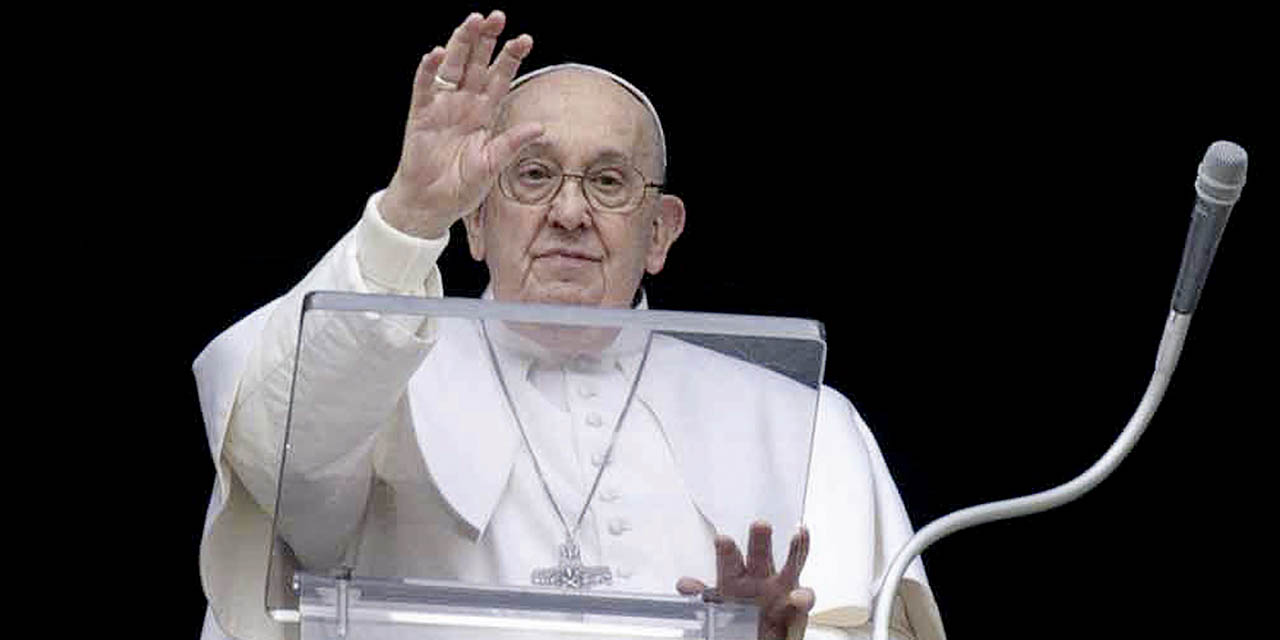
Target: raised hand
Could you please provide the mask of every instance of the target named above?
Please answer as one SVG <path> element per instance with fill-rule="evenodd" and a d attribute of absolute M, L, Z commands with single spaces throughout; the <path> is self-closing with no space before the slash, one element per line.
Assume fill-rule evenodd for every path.
<path fill-rule="evenodd" d="M 808 615 L 814 604 L 814 594 L 811 589 L 798 587 L 798 579 L 808 555 L 810 541 L 808 531 L 805 527 L 792 537 L 786 561 L 781 571 L 775 571 L 771 548 L 772 527 L 766 522 L 754 522 L 750 528 L 746 561 L 731 536 L 716 536 L 717 572 L 715 589 L 709 591 L 703 581 L 690 577 L 681 578 L 677 583 L 677 592 L 686 595 L 704 594 L 704 598 L 751 601 L 760 608 L 758 636 L 761 640 L 796 639 L 803 637 Z"/>
<path fill-rule="evenodd" d="M 492 130 L 494 116 L 522 61 L 534 45 L 528 34 L 507 41 L 491 65 L 490 60 L 505 23 L 505 14 L 495 10 L 486 18 L 477 13 L 470 14 L 454 31 L 445 48 L 437 47 L 423 57 L 417 69 L 399 166 L 378 206 L 385 220 L 400 231 L 423 238 L 441 237 L 452 223 L 478 207 L 494 185 L 498 175 L 523 147 L 543 134 L 541 124 L 525 122 L 498 133 Z"/>

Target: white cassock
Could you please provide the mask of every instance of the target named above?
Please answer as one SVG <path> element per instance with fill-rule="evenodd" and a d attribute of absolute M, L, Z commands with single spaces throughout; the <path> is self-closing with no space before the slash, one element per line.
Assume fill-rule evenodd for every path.
<path fill-rule="evenodd" d="M 454 579 L 482 583 L 528 584 L 531 569 L 552 566 L 564 532 L 496 381 L 483 339 L 474 323 L 345 313 L 307 324 L 304 356 L 327 364 L 306 382 L 310 397 L 326 399 L 322 423 L 347 427 L 306 432 L 307 416 L 294 415 L 297 463 L 305 466 L 330 501 L 319 522 L 300 522 L 288 541 L 305 564 L 353 563 L 357 575 Z M 801 506 L 775 489 L 782 482 L 796 483 L 809 455 L 809 441 L 787 424 L 812 411 L 813 391 L 777 374 L 672 338 L 656 336 L 610 459 L 603 457 L 640 360 L 638 349 L 621 349 L 614 355 L 547 364 L 495 336 L 500 367 L 550 491 L 567 518 L 574 521 L 601 466 L 606 467 L 579 534 L 584 563 L 611 567 L 614 589 L 673 594 L 676 578 L 687 575 L 714 582 L 713 536 L 720 531 L 742 541 L 751 522 L 762 518 L 775 524 L 775 561 L 780 563 Z M 435 261 L 448 239 L 429 241 L 402 235 L 381 221 L 373 196 L 360 222 L 294 290 L 241 321 L 209 344 L 193 366 L 217 473 L 201 546 L 202 580 L 211 605 L 203 637 L 285 638 L 297 632 L 266 617 L 263 598 L 280 441 L 288 407 L 301 298 L 312 289 L 439 296 L 442 289 Z M 813 539 L 802 582 L 817 594 L 808 637 L 864 637 L 876 579 L 912 532 L 904 508 L 870 432 L 847 399 L 825 386 L 818 396 L 817 423 L 803 516 Z M 935 602 L 918 560 L 903 583 L 894 629 L 922 640 L 944 637 Z"/>

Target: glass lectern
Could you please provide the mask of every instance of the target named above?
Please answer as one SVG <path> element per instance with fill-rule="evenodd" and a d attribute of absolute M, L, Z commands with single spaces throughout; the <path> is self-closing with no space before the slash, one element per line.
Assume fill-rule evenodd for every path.
<path fill-rule="evenodd" d="M 774 564 L 784 565 L 788 536 L 802 517 L 825 347 L 821 324 L 811 320 L 640 310 L 624 310 L 315 292 L 303 306 L 275 509 L 265 605 L 274 618 L 297 623 L 301 638 L 756 638 L 756 609 L 752 603 L 676 593 L 676 580 L 686 576 L 716 584 L 715 535 L 731 535 L 744 550 L 749 524 L 762 519 L 775 525 Z"/>

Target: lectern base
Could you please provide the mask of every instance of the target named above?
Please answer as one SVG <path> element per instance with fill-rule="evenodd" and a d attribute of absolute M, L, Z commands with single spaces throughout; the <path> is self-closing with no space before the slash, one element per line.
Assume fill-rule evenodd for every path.
<path fill-rule="evenodd" d="M 551 638 L 682 638 L 714 640 L 755 640 L 757 629 L 757 608 L 751 605 L 706 603 L 693 597 L 590 591 L 582 592 L 542 587 L 501 587 L 440 581 L 353 578 L 341 579 L 297 573 L 294 582 L 298 607 L 297 612 L 274 611 L 277 618 L 296 618 L 301 624 L 301 640 L 397 640 L 426 638 L 527 640 Z"/>

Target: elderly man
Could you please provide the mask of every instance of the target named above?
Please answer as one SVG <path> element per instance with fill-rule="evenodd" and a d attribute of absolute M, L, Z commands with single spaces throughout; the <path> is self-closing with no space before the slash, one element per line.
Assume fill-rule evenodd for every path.
<path fill-rule="evenodd" d="M 621 79 L 593 68 L 572 64 L 533 74 L 512 86 L 518 67 L 533 45 L 527 34 L 506 42 L 490 63 L 506 18 L 496 10 L 487 17 L 471 14 L 454 32 L 447 45 L 425 55 L 417 71 L 399 167 L 385 192 L 373 195 L 360 222 L 293 291 L 237 324 L 202 353 L 194 366 L 218 475 L 202 547 L 202 574 L 211 605 L 204 636 L 282 637 L 288 630 L 264 617 L 261 596 L 270 506 L 274 500 L 280 429 L 285 420 L 301 296 L 317 288 L 439 297 L 443 287 L 435 263 L 455 222 L 463 220 L 472 257 L 487 264 L 493 299 L 613 307 L 644 306 L 639 284 L 643 273 L 658 273 L 686 221 L 682 200 L 662 191 L 666 147 L 656 113 L 642 93 Z M 431 321 L 365 317 L 319 348 L 347 355 L 359 366 L 334 370 L 333 393 L 359 388 L 352 415 L 335 423 L 361 425 L 339 438 L 344 448 L 327 463 L 333 477 L 360 478 L 360 468 L 389 476 L 381 485 L 370 478 L 347 489 L 367 499 L 345 524 L 365 561 L 411 575 L 501 580 L 530 572 L 525 559 L 505 556 L 534 525 L 523 512 L 552 496 L 535 457 L 536 441 L 486 505 L 475 506 L 472 492 L 455 493 L 439 469 L 460 453 L 420 446 L 431 422 L 461 423 L 431 415 L 449 401 L 438 397 L 454 364 L 481 357 L 463 348 L 466 338 Z M 821 529 L 833 538 L 812 550 L 817 591 L 799 585 L 811 549 L 807 529 L 794 534 L 782 570 L 774 571 L 768 522 L 751 524 L 745 557 L 731 537 L 716 531 L 691 504 L 680 504 L 678 473 L 649 470 L 648 490 L 666 500 L 661 517 L 680 522 L 683 530 L 712 532 L 689 540 L 714 547 L 714 575 L 669 575 L 677 566 L 709 566 L 656 559 L 662 590 L 698 594 L 712 581 L 724 596 L 750 598 L 762 606 L 761 637 L 855 633 L 866 617 L 874 579 L 910 530 L 900 503 L 869 433 L 846 400 L 825 388 L 819 406 L 818 446 L 848 456 L 828 465 L 815 465 L 810 482 L 821 501 L 825 486 L 836 487 L 823 510 L 852 509 L 860 521 L 845 541 L 840 523 Z M 941 628 L 922 570 L 916 565 L 898 608 L 895 629 L 905 637 L 940 638 Z M 659 448 L 654 430 L 630 429 L 636 448 Z M 434 497 L 435 506 L 404 500 L 397 481 Z M 412 532 L 388 532 L 386 510 L 413 524 Z M 533 384 L 550 399 L 556 392 L 550 378 Z M 815 606 L 815 597 L 831 597 L 830 607 Z"/>

